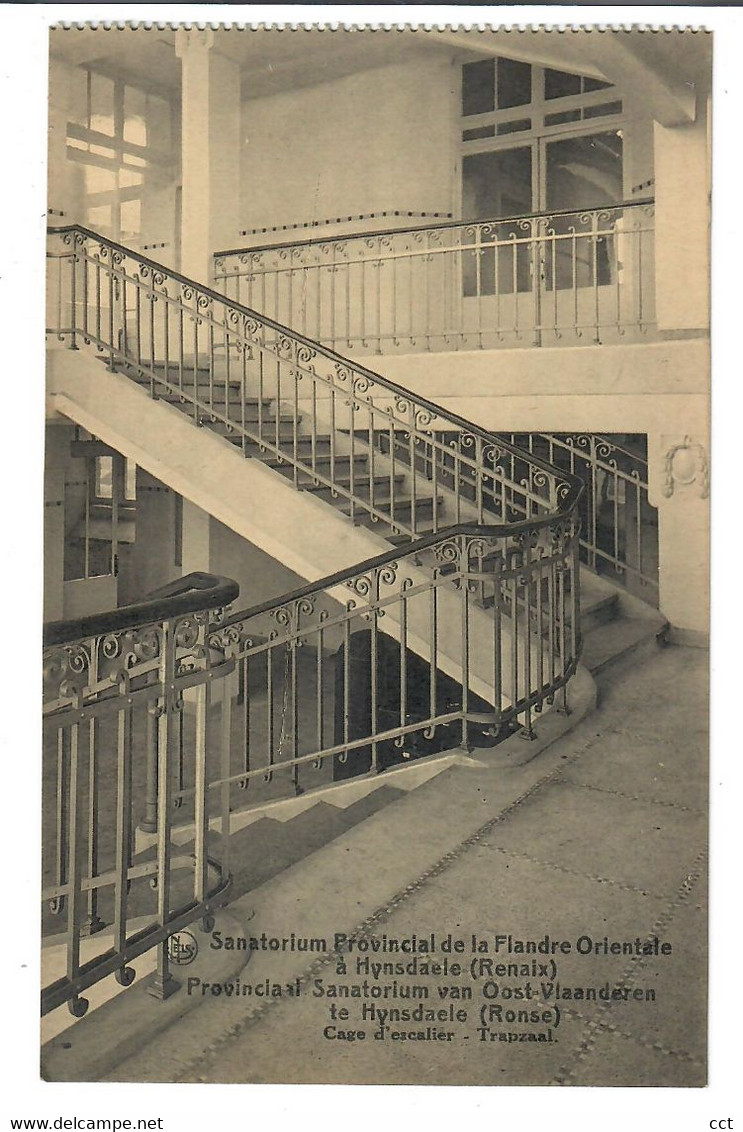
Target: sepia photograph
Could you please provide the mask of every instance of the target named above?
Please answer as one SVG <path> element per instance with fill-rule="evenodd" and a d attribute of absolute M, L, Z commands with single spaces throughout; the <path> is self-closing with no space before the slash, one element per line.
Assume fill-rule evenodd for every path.
<path fill-rule="evenodd" d="M 704 1088 L 707 1084 L 710 461 L 710 196 L 714 33 L 698 27 L 447 27 L 199 26 L 177 20 L 155 25 L 54 24 L 48 31 L 44 484 L 43 725 L 40 780 L 41 1076 L 43 1082 Z"/>

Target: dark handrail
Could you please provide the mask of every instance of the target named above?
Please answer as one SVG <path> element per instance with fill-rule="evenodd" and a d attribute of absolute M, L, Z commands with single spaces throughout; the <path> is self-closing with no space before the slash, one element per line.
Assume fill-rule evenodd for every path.
<path fill-rule="evenodd" d="M 515 535 L 524 530 L 542 529 L 567 516 L 584 491 L 582 480 L 578 493 L 569 499 L 569 505 L 545 515 L 507 523 L 490 525 L 466 524 L 455 525 L 414 540 L 408 546 L 397 547 L 289 592 L 250 608 L 233 613 L 219 624 L 219 630 L 319 592 L 328 590 L 365 572 L 423 551 L 458 536 L 467 535 L 489 538 Z"/>
<path fill-rule="evenodd" d="M 43 646 L 54 646 L 123 629 L 165 620 L 203 610 L 221 608 L 231 603 L 239 594 L 239 585 L 230 578 L 203 572 L 193 572 L 150 593 L 144 601 L 75 619 L 61 620 L 47 623 L 43 630 Z"/>
<path fill-rule="evenodd" d="M 423 408 L 435 417 L 442 418 L 470 434 L 476 434 L 490 442 L 494 439 L 494 434 L 482 428 L 386 377 L 373 371 L 321 344 L 226 296 L 136 252 L 80 225 L 69 225 L 58 228 L 49 228 L 48 233 L 54 235 L 77 232 L 121 253 L 128 258 L 136 260 L 158 273 L 175 280 L 196 292 L 256 320 L 261 324 L 325 357 L 346 369 L 350 369 L 388 390 L 392 394 Z M 576 491 L 580 484 L 580 480 L 506 441 L 499 440 L 498 444 L 506 451 L 520 458 L 527 458 L 531 464 L 550 475 L 559 472 L 560 477 L 569 483 L 573 480 Z"/>
<path fill-rule="evenodd" d="M 577 209 L 533 211 L 522 215 L 446 221 L 438 223 L 404 226 L 381 230 L 371 230 L 298 240 L 291 240 L 281 243 L 245 247 L 213 252 L 213 259 L 234 255 L 281 250 L 292 247 L 308 247 L 343 241 L 396 235 L 408 232 L 419 232 L 431 230 L 445 230 L 478 224 L 505 224 L 525 220 L 558 217 L 609 210 L 616 210 L 655 203 L 655 197 L 649 197 L 593 207 Z"/>

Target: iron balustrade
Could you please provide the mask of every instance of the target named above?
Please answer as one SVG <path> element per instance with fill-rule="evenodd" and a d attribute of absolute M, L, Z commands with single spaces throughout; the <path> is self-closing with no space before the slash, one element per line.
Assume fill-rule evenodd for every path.
<path fill-rule="evenodd" d="M 85 229 L 74 227 L 50 231 L 49 332 L 75 350 L 81 343 L 95 346 L 111 368 L 146 386 L 152 396 L 179 404 L 199 426 L 206 426 L 237 443 L 245 456 L 256 456 L 287 474 L 295 487 L 323 492 L 356 523 L 368 523 L 392 537 L 415 538 L 464 522 L 490 523 L 553 514 L 579 487 L 573 477 L 465 420 L 324 346 Z M 452 467 L 443 483 L 436 472 L 446 458 Z M 427 461 L 423 455 L 434 448 L 441 460 Z"/>
<path fill-rule="evenodd" d="M 621 436 L 579 433 L 505 433 L 505 439 L 580 477 L 586 486 L 579 507 L 581 518 L 581 560 L 594 572 L 607 576 L 622 585 L 636 596 L 657 607 L 659 599 L 658 511 L 650 502 L 646 435 Z"/>
<path fill-rule="evenodd" d="M 500 526 L 461 526 L 382 555 L 262 605 L 232 614 L 212 633 L 212 645 L 237 663 L 226 705 L 234 714 L 223 724 L 232 736 L 230 778 L 210 784 L 216 790 L 231 787 L 234 809 L 246 806 L 238 792 L 260 792 L 264 784 L 279 779 L 290 794 L 320 788 L 335 780 L 379 772 L 409 760 L 451 748 L 489 745 L 516 729 L 533 739 L 533 718 L 562 691 L 562 708 L 567 711 L 566 684 L 576 669 L 579 654 L 578 525 L 574 506 L 557 515 Z"/>
<path fill-rule="evenodd" d="M 655 321 L 654 268 L 654 201 L 645 200 L 599 208 L 496 219 L 441 223 L 218 252 L 214 259 L 214 284 L 223 294 L 336 349 L 383 353 L 398 351 L 490 348 L 502 345 L 547 345 L 593 343 L 647 335 Z"/>
<path fill-rule="evenodd" d="M 534 714 L 557 701 L 567 711 L 566 687 L 580 654 L 578 538 L 581 485 L 579 478 L 447 411 L 318 343 L 87 230 L 76 226 L 50 231 L 48 332 L 73 351 L 88 348 L 110 368 L 232 442 L 245 457 L 260 458 L 300 488 L 312 488 L 356 523 L 370 523 L 399 547 L 257 608 L 220 618 L 224 595 L 197 614 L 180 606 L 132 622 L 131 608 L 49 632 L 51 689 L 46 699 L 47 730 L 57 755 L 46 798 L 55 816 L 45 898 L 67 913 L 68 975 L 45 991 L 45 1010 L 68 1000 L 74 1013 L 83 1011 L 83 990 L 106 973 L 130 980 L 128 960 L 158 945 L 157 993 L 171 989 L 167 935 L 209 911 L 224 892 L 229 869 L 230 810 L 261 803 L 267 796 L 321 789 L 332 778 L 376 773 L 395 762 L 454 745 L 496 741 L 514 727 L 534 738 Z M 99 819 L 99 731 L 112 726 L 114 842 Z M 91 964 L 80 963 L 80 937 L 100 927 L 105 892 L 116 943 Z M 125 920 L 144 877 L 156 880 L 155 907 L 144 907 L 149 927 L 128 937 Z M 152 837 L 153 859 L 135 857 L 133 774 L 136 770 L 141 835 Z M 171 845 L 174 811 L 181 829 L 193 827 L 193 853 L 175 853 Z M 174 866 L 189 884 L 195 858 L 194 888 L 171 899 Z M 219 863 L 205 852 L 212 824 L 221 836 Z M 213 699 L 209 688 L 218 677 L 221 694 Z"/>
<path fill-rule="evenodd" d="M 42 807 L 44 932 L 64 936 L 66 973 L 42 991 L 42 1014 L 67 1002 L 73 1015 L 82 1016 L 89 1005 L 82 992 L 111 973 L 125 987 L 135 978 L 130 962 L 157 946 L 157 968 L 149 990 L 163 998 L 176 988 L 170 972 L 167 939 L 173 933 L 200 918 L 207 920 L 226 892 L 229 879 L 226 851 L 217 860 L 207 842 L 207 755 L 205 738 L 212 706 L 212 685 L 225 679 L 235 663 L 209 649 L 210 621 L 238 595 L 237 584 L 228 579 L 198 573 L 188 575 L 139 604 L 44 627 L 43 698 L 44 765 Z M 170 838 L 176 811 L 182 804 L 180 793 L 184 747 L 176 738 L 188 700 L 192 709 L 190 766 L 194 779 L 190 814 L 194 831 L 191 852 L 176 854 Z M 154 767 L 157 788 L 154 855 L 138 851 L 136 829 L 145 759 Z M 91 957 L 81 957 L 82 939 L 102 931 L 108 923 L 111 933 Z"/>

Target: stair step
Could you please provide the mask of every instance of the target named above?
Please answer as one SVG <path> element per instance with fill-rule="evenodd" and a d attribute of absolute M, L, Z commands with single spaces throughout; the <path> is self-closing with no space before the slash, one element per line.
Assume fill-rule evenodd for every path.
<path fill-rule="evenodd" d="M 318 497 L 333 503 L 332 488 L 323 483 L 317 484 L 301 472 L 298 484 L 299 490 L 310 491 Z M 376 475 L 373 482 L 375 486 L 374 495 L 375 500 L 389 499 L 390 491 L 390 477 L 383 475 Z M 363 494 L 364 498 L 370 498 L 369 488 L 371 481 L 371 476 L 367 473 L 354 473 L 354 490 Z M 351 483 L 350 474 L 338 474 L 336 469 L 335 482 L 340 486 L 350 489 Z M 399 485 L 404 481 L 404 474 L 395 475 L 395 483 Z"/>
<path fill-rule="evenodd" d="M 624 617 L 593 629 L 585 635 L 581 662 L 594 676 L 605 671 L 611 666 L 630 657 L 636 662 L 637 657 L 657 651 L 665 623 L 660 615 L 646 618 L 634 618 Z"/>
<path fill-rule="evenodd" d="M 331 456 L 329 451 L 316 451 L 314 457 L 314 465 L 320 474 L 329 476 L 331 465 Z M 340 475 L 350 476 L 351 457 L 347 455 L 340 455 L 336 454 L 333 462 L 336 478 Z M 287 468 L 286 463 L 280 463 L 277 455 L 273 453 L 265 453 L 261 458 L 266 465 L 272 467 Z M 354 455 L 354 470 L 363 470 L 367 465 L 368 459 L 367 455 Z M 305 452 L 303 447 L 300 451 L 302 455 L 307 457 L 307 466 L 306 471 L 307 475 L 312 475 L 310 467 L 312 460 L 312 451 Z"/>
<path fill-rule="evenodd" d="M 433 497 L 419 497 L 414 500 L 409 498 L 396 498 L 394 506 L 394 518 L 399 519 L 403 516 L 411 517 L 415 508 L 416 522 L 432 518 L 433 514 L 434 501 Z M 347 500 L 337 500 L 332 504 L 343 514 L 350 515 L 351 502 Z M 373 523 L 372 517 L 362 512 L 357 507 L 354 517 L 355 521 L 367 525 Z M 359 492 L 359 496 L 369 502 L 368 493 Z"/>

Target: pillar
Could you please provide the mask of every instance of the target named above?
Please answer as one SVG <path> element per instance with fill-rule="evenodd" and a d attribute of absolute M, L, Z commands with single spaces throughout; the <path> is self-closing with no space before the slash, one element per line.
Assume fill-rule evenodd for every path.
<path fill-rule="evenodd" d="M 671 639 L 690 644 L 706 644 L 709 636 L 709 566 L 710 552 L 708 447 L 706 434 L 663 433 L 655 437 L 650 445 L 650 501 L 658 510 L 659 536 L 659 608 L 671 625 Z"/>
<path fill-rule="evenodd" d="M 709 325 L 709 288 L 710 197 L 707 122 L 702 105 L 693 124 L 681 126 L 665 127 L 656 122 L 654 131 L 656 212 L 655 221 L 656 310 L 658 330 L 679 331 L 705 330 Z"/>
<path fill-rule="evenodd" d="M 120 564 L 120 600 L 124 603 L 141 601 L 152 591 L 171 582 L 181 575 L 179 536 L 178 498 L 172 490 L 143 469 L 138 466 L 136 490 L 136 539 L 133 545 L 121 543 L 118 548 Z"/>
<path fill-rule="evenodd" d="M 239 65 L 221 54 L 214 48 L 214 31 L 178 29 L 176 33 L 176 51 L 182 62 L 182 130 L 181 145 L 182 171 L 181 270 L 184 275 L 204 283 L 211 282 L 213 252 L 235 244 L 239 228 L 240 88 Z"/>

